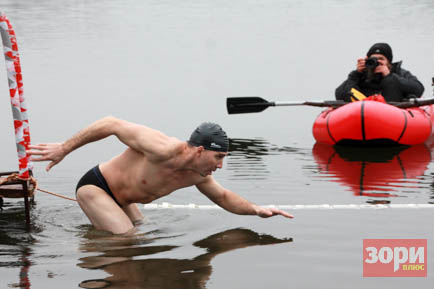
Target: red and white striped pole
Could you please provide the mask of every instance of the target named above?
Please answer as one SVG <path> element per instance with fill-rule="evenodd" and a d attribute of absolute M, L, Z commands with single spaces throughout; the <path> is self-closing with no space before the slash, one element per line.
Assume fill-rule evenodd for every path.
<path fill-rule="evenodd" d="M 30 138 L 29 125 L 26 102 L 23 93 L 23 81 L 17 42 L 15 33 L 10 22 L 4 13 L 0 11 L 0 30 L 3 46 L 7 73 L 9 88 L 12 111 L 15 131 L 15 136 L 19 162 L 19 177 L 25 179 L 29 178 L 32 167 L 32 164 L 29 159 L 29 156 L 26 152 L 30 144 Z"/>

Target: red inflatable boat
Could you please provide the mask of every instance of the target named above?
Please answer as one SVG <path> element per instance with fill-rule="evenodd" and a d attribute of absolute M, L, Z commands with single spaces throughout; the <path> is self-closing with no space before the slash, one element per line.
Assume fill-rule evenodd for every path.
<path fill-rule="evenodd" d="M 414 145 L 424 143 L 431 135 L 433 130 L 434 112 L 434 106 L 430 105 L 418 107 L 402 109 L 385 103 L 380 95 L 380 98 L 363 100 L 364 101 L 353 102 L 337 108 L 329 108 L 322 112 L 316 119 L 313 126 L 313 135 L 317 142 L 329 144 L 356 145 L 389 145 L 393 144 L 406 145 Z"/>

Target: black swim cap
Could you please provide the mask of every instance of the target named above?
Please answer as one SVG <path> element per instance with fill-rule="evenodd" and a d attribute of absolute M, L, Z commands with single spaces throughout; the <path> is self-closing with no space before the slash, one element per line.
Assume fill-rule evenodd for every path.
<path fill-rule="evenodd" d="M 227 152 L 228 150 L 229 142 L 226 134 L 221 127 L 217 124 L 209 122 L 204 122 L 194 130 L 189 139 L 188 143 L 193 146 L 203 146 L 205 149 L 214 151 L 223 152 Z"/>

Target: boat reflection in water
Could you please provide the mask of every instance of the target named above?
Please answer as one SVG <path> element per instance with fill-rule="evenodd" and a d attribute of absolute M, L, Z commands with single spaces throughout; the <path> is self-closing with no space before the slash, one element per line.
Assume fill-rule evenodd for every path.
<path fill-rule="evenodd" d="M 323 176 L 350 188 L 354 195 L 360 195 L 372 197 L 397 197 L 398 188 L 418 188 L 419 184 L 418 177 L 423 176 L 431 160 L 431 153 L 429 148 L 425 145 L 376 148 L 363 148 L 334 146 L 318 143 L 316 143 L 312 150 L 313 156 L 319 167 L 319 172 Z"/>
<path fill-rule="evenodd" d="M 260 245 L 268 245 L 292 242 L 292 238 L 279 239 L 269 235 L 259 234 L 248 229 L 239 228 L 223 231 L 193 243 L 194 247 L 205 249 L 204 253 L 191 259 L 161 258 L 152 258 L 153 254 L 168 252 L 179 247 L 170 245 L 153 246 L 149 244 L 157 240 L 161 241 L 162 237 L 145 238 L 159 233 L 151 232 L 146 235 L 131 237 L 112 236 L 87 238 L 81 245 L 81 251 L 87 253 L 98 253 L 98 255 L 80 258 L 79 267 L 90 269 L 101 269 L 112 276 L 102 279 L 87 280 L 80 283 L 80 288 L 178 288 L 183 289 L 206 288 L 206 283 L 209 279 L 212 272 L 211 262 L 214 257 L 220 254 L 237 249 Z M 169 241 L 175 237 L 167 237 Z"/>

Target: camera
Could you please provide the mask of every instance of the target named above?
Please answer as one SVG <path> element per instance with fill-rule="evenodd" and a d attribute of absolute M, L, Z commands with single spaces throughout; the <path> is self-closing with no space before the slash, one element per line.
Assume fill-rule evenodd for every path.
<path fill-rule="evenodd" d="M 380 64 L 377 58 L 375 57 L 368 57 L 370 58 L 366 59 L 365 64 L 366 68 L 369 69 L 373 69 L 375 68 Z"/>

